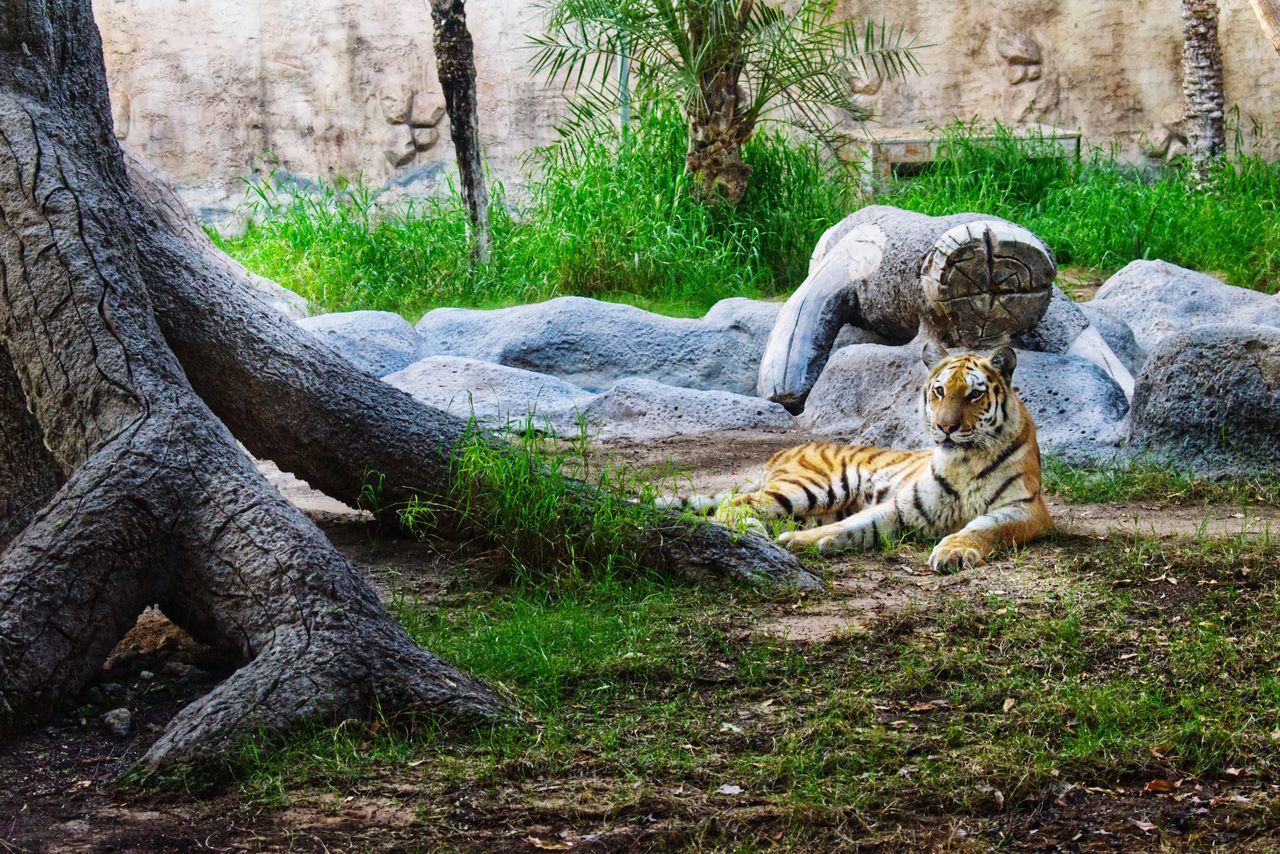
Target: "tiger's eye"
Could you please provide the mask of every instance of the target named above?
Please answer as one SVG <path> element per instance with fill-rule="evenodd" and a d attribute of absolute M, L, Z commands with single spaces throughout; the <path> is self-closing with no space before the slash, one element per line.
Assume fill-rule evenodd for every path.
<path fill-rule="evenodd" d="M 968 395 L 969 400 L 973 401 L 977 401 L 985 394 L 985 390 L 981 389 L 975 389 L 970 391 Z"/>
<path fill-rule="evenodd" d="M 940 399 L 944 397 L 945 392 L 944 387 L 940 385 L 933 386 L 933 392 L 936 397 Z"/>

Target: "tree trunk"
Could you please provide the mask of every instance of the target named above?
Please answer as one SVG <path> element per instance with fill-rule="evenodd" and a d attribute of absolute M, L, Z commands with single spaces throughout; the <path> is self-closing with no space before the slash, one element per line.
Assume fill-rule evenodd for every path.
<path fill-rule="evenodd" d="M 1199 180 L 1205 180 L 1210 165 L 1222 155 L 1225 149 L 1225 99 L 1223 87 L 1223 66 L 1218 31 L 1218 7 L 1215 0 L 1182 0 L 1184 38 L 1182 59 L 1185 112 L 1184 122 L 1190 158 Z"/>
<path fill-rule="evenodd" d="M 496 694 L 414 644 L 378 602 L 374 593 L 315 526 L 272 489 L 191 387 L 155 323 L 138 224 L 144 221 L 112 134 L 100 45 L 87 3 L 65 0 L 34 4 L 5 0 L 0 7 L 0 187 L 0 331 L 7 356 L 0 377 L 6 431 L 23 450 L 5 447 L 6 466 L 18 469 L 33 499 L 50 496 L 38 511 L 6 494 L 8 543 L 0 567 L 0 731 L 42 715 L 83 688 L 144 607 L 157 602 L 169 617 L 240 667 L 225 683 L 177 715 L 143 760 L 150 771 L 215 765 L 247 739 L 310 722 L 368 716 L 375 706 L 392 717 L 436 716 L 480 723 L 513 716 Z"/>
<path fill-rule="evenodd" d="M 726 72 L 720 72 L 704 89 L 705 104 L 692 107 L 688 119 L 689 141 L 685 167 L 694 180 L 693 191 L 699 199 L 709 202 L 723 201 L 734 205 L 741 200 L 748 186 L 752 168 L 741 159 L 741 150 L 754 126 L 738 115 L 738 109 L 745 97 L 736 80 Z"/>
<path fill-rule="evenodd" d="M 755 119 L 748 114 L 749 99 L 740 84 L 744 60 L 741 54 L 741 35 L 754 8 L 754 0 L 741 0 L 732 6 L 718 2 L 701 10 L 693 9 L 688 12 L 690 46 L 695 55 L 710 51 L 713 57 L 697 81 L 701 99 L 686 108 L 689 135 L 686 168 L 694 180 L 693 193 L 703 201 L 738 203 L 745 193 L 752 169 L 741 159 L 741 149 L 754 130 Z"/>
<path fill-rule="evenodd" d="M 906 343 L 921 333 L 948 347 L 983 348 L 1007 342 L 1014 335 L 1034 327 L 1049 305 L 1056 266 L 1049 250 L 1031 231 L 994 217 L 971 213 L 934 217 L 885 206 L 868 206 L 843 219 L 819 238 L 806 280 L 785 303 L 771 332 L 761 363 L 758 394 L 798 411 L 822 371 L 841 327 L 850 323 L 894 344 Z"/>
<path fill-rule="evenodd" d="M 239 668 L 223 684 L 179 713 L 142 760 L 149 771 L 219 767 L 243 741 L 309 724 L 378 713 L 399 719 L 427 716 L 474 725 L 517 717 L 494 692 L 415 645 L 384 609 L 357 571 L 312 524 L 265 482 L 236 440 L 336 497 L 352 500 L 370 468 L 387 472 L 389 500 L 449 495 L 450 455 L 466 427 L 351 366 L 262 301 L 242 269 L 213 248 L 180 202 L 144 163 L 123 158 L 112 134 L 100 42 L 85 0 L 0 0 L 0 233 L 0 423 L 6 442 L 0 453 L 0 634 L 0 734 L 51 711 L 86 687 L 115 643 L 150 603 Z M 758 538 L 733 539 L 726 530 L 672 522 L 654 535 L 653 563 L 675 570 L 708 571 L 816 584 L 784 551 Z"/>
<path fill-rule="evenodd" d="M 488 263 L 491 253 L 491 238 L 489 214 L 489 197 L 481 155 L 476 97 L 476 73 L 473 41 L 466 25 L 464 0 L 430 0 L 434 29 L 434 46 L 438 75 L 443 88 L 458 168 L 462 195 L 472 222 L 475 258 L 482 263 Z"/>
<path fill-rule="evenodd" d="M 1251 5 L 1272 45 L 1275 50 L 1280 54 L 1280 0 L 1251 0 Z"/>

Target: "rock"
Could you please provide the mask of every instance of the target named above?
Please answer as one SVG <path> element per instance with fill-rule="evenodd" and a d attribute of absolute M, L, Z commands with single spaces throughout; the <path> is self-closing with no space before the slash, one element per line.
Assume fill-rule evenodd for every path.
<path fill-rule="evenodd" d="M 1163 261 L 1133 261 L 1106 281 L 1092 300 L 1093 307 L 1127 324 L 1131 329 L 1137 344 L 1150 354 L 1163 338 L 1180 331 L 1210 324 L 1258 325 L 1280 327 L 1280 296 L 1272 296 L 1226 284 L 1210 276 L 1182 268 Z"/>
<path fill-rule="evenodd" d="M 128 736 L 132 730 L 133 720 L 133 714 L 128 708 L 119 707 L 102 714 L 101 720 L 104 728 L 110 735 L 121 738 Z"/>
<path fill-rule="evenodd" d="M 409 119 L 410 106 L 414 97 L 413 91 L 406 85 L 401 84 L 384 90 L 379 95 L 379 101 L 384 119 L 389 124 L 403 124 Z"/>
<path fill-rule="evenodd" d="M 418 92 L 414 97 L 408 119 L 408 124 L 414 128 L 426 128 L 438 125 L 445 112 L 446 105 L 442 96 Z"/>
<path fill-rule="evenodd" d="M 396 313 L 378 311 L 353 311 L 314 316 L 299 321 L 299 325 L 327 344 L 359 368 L 380 377 L 402 370 L 417 360 L 423 354 L 422 342 L 412 326 Z"/>
<path fill-rule="evenodd" d="M 256 294 L 273 308 L 293 320 L 300 320 L 309 316 L 310 312 L 306 299 L 274 281 L 253 273 L 246 269 L 244 272 Z"/>
<path fill-rule="evenodd" d="M 996 51 L 1008 63 L 1018 65 L 1027 65 L 1038 64 L 1042 63 L 1042 52 L 1038 43 L 1026 33 L 1006 31 L 1000 31 L 996 39 Z"/>
<path fill-rule="evenodd" d="M 1136 375 L 1145 361 L 1146 353 L 1136 340 L 1133 332 L 1129 325 L 1092 302 L 1079 303 L 1080 309 L 1091 325 L 1095 327 L 1103 339 L 1130 372 Z"/>
<path fill-rule="evenodd" d="M 403 166 L 411 162 L 416 152 L 412 131 L 407 125 L 401 124 L 389 125 L 384 133 L 382 145 L 384 155 L 388 163 L 395 167 Z"/>
<path fill-rule="evenodd" d="M 931 447 L 930 441 L 918 411 L 920 387 L 929 373 L 920 358 L 921 344 L 914 342 L 898 347 L 864 344 L 845 348 L 834 354 L 811 392 L 798 424 L 816 433 L 835 436 L 852 443 L 907 448 Z M 1055 455 L 1075 464 L 1112 458 L 1123 439 L 1123 420 L 1128 406 L 1123 391 L 1102 369 L 1090 362 L 1072 356 L 1020 350 L 1013 383 L 1037 425 L 1038 440 L 1043 453 Z"/>
<path fill-rule="evenodd" d="M 1150 351 L 1146 363 L 1138 377 L 1131 419 L 1131 450 L 1136 453 L 1155 453 L 1207 474 L 1231 474 L 1246 470 L 1276 471 L 1280 463 L 1280 327 L 1215 324 L 1171 334 Z"/>
<path fill-rule="evenodd" d="M 412 131 L 415 149 L 418 151 L 424 151 L 429 149 L 434 146 L 439 139 L 439 132 L 433 128 L 414 128 Z"/>
<path fill-rule="evenodd" d="M 424 342 L 424 355 L 447 355 L 481 360 L 551 375 L 593 392 L 606 389 L 625 378 L 638 377 L 680 387 L 754 394 L 761 355 L 780 304 L 739 298 L 722 300 L 701 319 L 671 318 L 629 306 L 578 297 L 563 297 L 540 303 L 497 310 L 437 309 L 425 314 L 416 327 Z"/>
<path fill-rule="evenodd" d="M 383 378 L 386 382 L 408 393 L 418 401 L 465 418 L 474 417 L 480 426 L 491 429 L 501 428 L 512 422 L 520 422 L 532 414 L 539 424 L 548 418 L 554 423 L 558 432 L 572 424 L 575 408 L 588 403 L 592 397 L 591 393 L 551 376 L 477 360 L 452 356 L 430 356 L 415 362 L 402 370 Z"/>
<path fill-rule="evenodd" d="M 582 407 L 581 414 L 588 424 L 597 429 L 599 439 L 651 440 L 677 435 L 687 435 L 745 429 L 788 429 L 795 420 L 781 405 L 759 398 L 721 391 L 710 391 L 673 387 L 642 378 L 624 379 Z"/>
<path fill-rule="evenodd" d="M 1055 284 L 1052 288 L 1051 298 L 1045 312 L 1032 328 L 1014 337 L 1015 344 L 1021 348 L 1053 353 L 1065 353 L 1080 334 L 1089 324 L 1089 320 L 1079 306 L 1059 288 Z"/>

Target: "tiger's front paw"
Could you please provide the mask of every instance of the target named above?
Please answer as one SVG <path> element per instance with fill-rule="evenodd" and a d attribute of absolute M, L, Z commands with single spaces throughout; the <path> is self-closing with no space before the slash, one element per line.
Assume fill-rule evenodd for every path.
<path fill-rule="evenodd" d="M 803 551 L 815 545 L 821 555 L 831 555 L 848 549 L 851 541 L 850 537 L 847 533 L 841 532 L 833 534 L 820 528 L 803 530 L 787 531 L 779 535 L 776 541 L 793 551 Z"/>
<path fill-rule="evenodd" d="M 932 571 L 940 573 L 948 573 L 975 567 L 984 563 L 986 544 L 971 536 L 963 534 L 953 534 L 940 541 L 931 554 L 929 562 Z"/>

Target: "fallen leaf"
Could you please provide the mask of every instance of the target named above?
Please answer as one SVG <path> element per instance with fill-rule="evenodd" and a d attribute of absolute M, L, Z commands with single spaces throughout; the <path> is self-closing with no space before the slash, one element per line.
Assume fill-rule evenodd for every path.
<path fill-rule="evenodd" d="M 735 734 L 743 734 L 743 728 L 729 722 L 722 722 L 720 726 L 720 732 L 729 732 Z"/>
<path fill-rule="evenodd" d="M 1148 821 L 1142 820 L 1142 821 L 1135 819 L 1129 819 L 1129 822 L 1139 829 L 1147 833 L 1153 832 L 1156 828 L 1156 825 Z"/>
<path fill-rule="evenodd" d="M 742 787 L 734 784 L 724 784 L 717 789 L 717 794 L 730 795 L 740 795 L 743 791 Z"/>
<path fill-rule="evenodd" d="M 1171 793 L 1177 789 L 1177 784 L 1166 779 L 1160 778 L 1156 778 L 1148 782 L 1144 788 L 1144 791 L 1154 793 Z"/>
<path fill-rule="evenodd" d="M 542 850 L 568 850 L 573 846 L 569 843 L 560 841 L 551 841 L 543 840 L 537 837 L 530 836 L 525 839 L 536 848 Z"/>
<path fill-rule="evenodd" d="M 1017 700 L 1012 697 L 1006 697 L 1003 703 L 1002 709 L 1004 713 L 1008 713 L 1015 707 Z"/>

